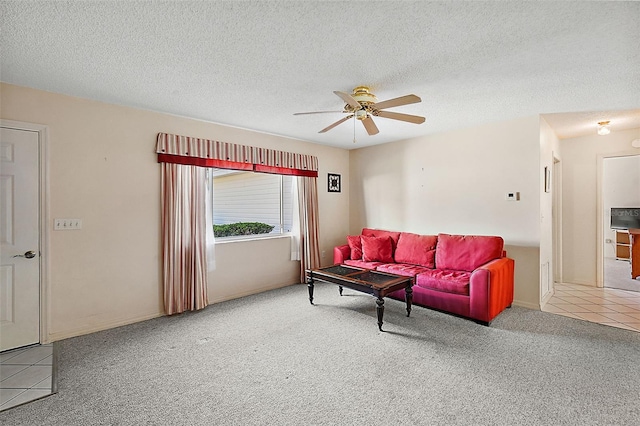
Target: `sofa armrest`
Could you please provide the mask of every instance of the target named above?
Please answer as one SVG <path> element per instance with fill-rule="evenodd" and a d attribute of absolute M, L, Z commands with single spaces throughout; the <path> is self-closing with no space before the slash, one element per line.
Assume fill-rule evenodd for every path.
<path fill-rule="evenodd" d="M 514 294 L 514 267 L 515 263 L 513 259 L 507 257 L 503 257 L 491 261 L 479 267 L 472 272 L 471 276 L 469 294 L 470 292 L 470 316 L 484 321 L 489 322 L 507 307 L 512 305 Z"/>
<path fill-rule="evenodd" d="M 334 247 L 333 260 L 335 265 L 336 264 L 343 264 L 345 260 L 351 259 L 350 258 L 351 251 L 348 244 L 343 245 Z"/>

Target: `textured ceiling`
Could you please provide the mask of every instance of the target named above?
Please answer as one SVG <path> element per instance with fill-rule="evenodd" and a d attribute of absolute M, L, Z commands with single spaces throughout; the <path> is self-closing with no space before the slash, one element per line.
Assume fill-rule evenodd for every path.
<path fill-rule="evenodd" d="M 113 103 L 164 112 L 346 148 L 359 147 L 542 113 L 563 138 L 594 132 L 595 120 L 612 119 L 612 129 L 640 126 L 640 2 L 380 2 L 270 1 L 150 2 L 134 1 L 88 2 L 0 2 L 1 49 L 0 78 L 4 82 Z M 355 128 L 351 120 L 322 135 L 318 131 L 342 117 L 341 113 L 293 116 L 294 111 L 341 110 L 343 103 L 332 91 L 350 91 L 357 85 L 370 85 L 380 101 L 411 93 L 420 96 L 424 102 L 391 110 L 427 117 L 425 124 L 417 125 L 376 117 L 380 133 L 369 137 L 359 122 Z M 624 126 L 614 121 L 615 114 L 632 118 Z"/>

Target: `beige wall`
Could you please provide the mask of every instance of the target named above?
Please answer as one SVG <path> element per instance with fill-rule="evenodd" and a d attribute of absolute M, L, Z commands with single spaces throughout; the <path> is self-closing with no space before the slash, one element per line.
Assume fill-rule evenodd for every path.
<path fill-rule="evenodd" d="M 538 116 L 534 116 L 381 145 L 351 151 L 350 166 L 351 176 L 350 233 L 357 234 L 364 226 L 429 234 L 440 233 L 499 235 L 504 238 L 508 254 L 516 260 L 515 303 L 534 308 L 539 308 L 540 190 L 540 121 Z M 520 201 L 505 201 L 506 192 L 520 192 Z"/>
<path fill-rule="evenodd" d="M 156 161 L 155 144 L 157 132 L 167 132 L 314 155 L 319 158 L 320 250 L 326 252 L 324 263 L 330 263 L 332 247 L 343 241 L 348 229 L 349 187 L 345 184 L 341 193 L 327 193 L 326 173 L 338 173 L 349 183 L 349 154 L 346 150 L 180 117 L 108 104 L 0 83 L 0 118 L 47 125 L 49 129 L 50 199 L 50 270 L 48 314 L 48 340 L 56 340 L 142 320 L 163 314 L 161 294 L 159 233 L 160 169 Z M 217 268 L 210 276 L 209 298 L 215 302 L 298 282 L 298 262 L 290 262 L 289 238 L 222 244 L 216 248 Z M 81 218 L 84 227 L 79 231 L 52 231 L 53 218 Z"/>
<path fill-rule="evenodd" d="M 48 336 L 51 341 L 162 315 L 159 250 L 159 170 L 154 151 L 157 132 L 168 132 L 315 155 L 319 157 L 320 234 L 324 265 L 331 263 L 333 246 L 344 243 L 346 234 L 359 233 L 363 226 L 426 233 L 494 234 L 504 237 L 508 254 L 516 260 L 516 303 L 537 309 L 541 298 L 540 273 L 546 261 L 552 263 L 550 210 L 552 197 L 544 192 L 544 165 L 551 166 L 553 155 L 561 156 L 563 244 L 562 257 L 563 281 L 596 285 L 596 224 L 598 159 L 610 155 L 640 153 L 629 145 L 631 140 L 640 137 L 640 129 L 612 133 L 605 137 L 592 136 L 558 141 L 546 122 L 535 116 L 349 151 L 181 117 L 113 105 L 9 85 L 1 83 L 0 88 L 0 118 L 49 126 L 50 202 L 50 226 L 55 218 L 82 218 L 82 231 L 55 231 L 51 230 Z M 216 249 L 217 269 L 210 274 L 210 302 L 221 301 L 297 282 L 298 264 L 289 260 L 289 238 L 219 244 Z M 342 193 L 327 193 L 326 173 L 341 173 L 343 181 Z M 506 192 L 520 191 L 520 201 L 505 201 Z"/>
<path fill-rule="evenodd" d="M 598 228 L 603 229 L 597 217 L 602 217 L 602 212 L 599 212 L 597 188 L 602 178 L 602 162 L 604 157 L 640 154 L 640 149 L 631 147 L 631 141 L 640 137 L 640 128 L 613 132 L 606 136 L 598 136 L 594 131 L 593 135 L 561 140 L 560 147 L 562 153 L 563 197 L 563 210 L 562 214 L 563 230 L 562 266 L 564 282 L 595 286 L 598 282 L 598 271 L 602 277 L 601 267 L 598 263 Z"/>

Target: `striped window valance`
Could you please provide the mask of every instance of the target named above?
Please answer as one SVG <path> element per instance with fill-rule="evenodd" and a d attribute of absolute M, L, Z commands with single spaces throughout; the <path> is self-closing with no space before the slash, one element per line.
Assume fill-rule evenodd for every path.
<path fill-rule="evenodd" d="M 275 150 L 191 137 L 164 133 L 159 133 L 157 139 L 157 146 L 158 162 L 162 162 L 240 170 L 250 170 L 259 172 L 314 177 L 318 177 L 318 161 L 316 156 L 299 154 Z"/>

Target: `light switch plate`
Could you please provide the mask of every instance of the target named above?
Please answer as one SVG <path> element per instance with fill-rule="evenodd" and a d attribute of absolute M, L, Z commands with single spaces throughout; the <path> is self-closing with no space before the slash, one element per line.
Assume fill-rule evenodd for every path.
<path fill-rule="evenodd" d="M 520 199 L 520 195 L 519 192 L 508 192 L 505 197 L 507 201 L 517 201 Z"/>
<path fill-rule="evenodd" d="M 77 230 L 82 229 L 82 219 L 54 219 L 54 230 Z"/>

